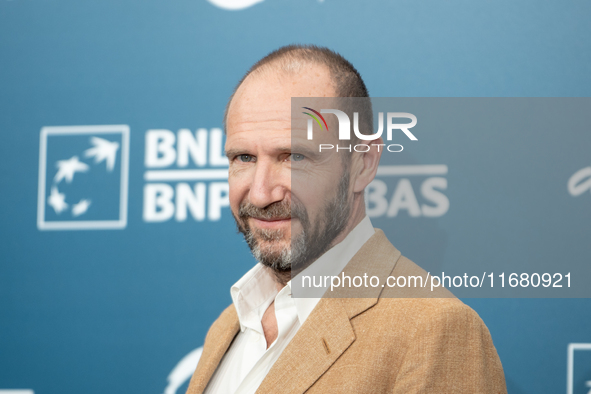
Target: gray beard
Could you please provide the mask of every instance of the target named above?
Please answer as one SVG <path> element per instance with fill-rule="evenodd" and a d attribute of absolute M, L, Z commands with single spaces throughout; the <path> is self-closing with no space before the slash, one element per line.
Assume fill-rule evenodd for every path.
<path fill-rule="evenodd" d="M 235 217 L 238 229 L 243 235 L 255 259 L 262 264 L 272 269 L 278 278 L 284 278 L 289 275 L 294 276 L 307 267 L 327 251 L 331 244 L 342 232 L 346 226 L 349 218 L 350 208 L 348 201 L 349 175 L 346 170 L 339 183 L 335 198 L 327 202 L 318 219 L 312 227 L 305 207 L 292 199 L 291 205 L 281 202 L 274 203 L 262 209 L 252 206 L 247 203 L 240 206 L 239 219 Z M 292 235 L 290 245 L 277 252 L 273 244 L 282 240 L 284 236 L 284 230 L 262 229 L 252 230 L 248 224 L 248 217 L 268 218 L 266 219 L 291 217 L 299 219 L 303 229 L 300 234 L 296 236 Z M 266 243 L 261 245 L 261 240 Z"/>

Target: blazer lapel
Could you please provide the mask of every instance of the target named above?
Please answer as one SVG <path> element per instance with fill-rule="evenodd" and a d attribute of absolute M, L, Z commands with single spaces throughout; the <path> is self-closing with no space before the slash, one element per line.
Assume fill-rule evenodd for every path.
<path fill-rule="evenodd" d="M 261 394 L 292 393 L 302 393 L 314 383 L 355 340 L 355 335 L 345 308 L 344 308 L 340 299 L 322 299 L 268 373 L 256 393 Z"/>
<path fill-rule="evenodd" d="M 239 320 L 235 308 L 231 304 L 220 316 L 212 326 L 207 336 L 203 352 L 188 387 L 187 394 L 201 394 L 204 390 L 227 350 L 238 332 L 240 328 Z"/>
<path fill-rule="evenodd" d="M 383 288 L 368 287 L 359 292 L 359 288 L 349 290 L 341 288 L 333 294 L 322 298 L 266 376 L 256 393 L 261 394 L 276 394 L 280 388 L 281 393 L 302 394 L 311 387 L 355 340 L 356 336 L 350 321 L 354 317 L 375 305 Z M 382 280 L 391 273 L 401 254 L 387 239 L 381 230 L 376 229 L 376 233 L 364 245 L 342 271 L 347 276 L 377 276 Z"/>

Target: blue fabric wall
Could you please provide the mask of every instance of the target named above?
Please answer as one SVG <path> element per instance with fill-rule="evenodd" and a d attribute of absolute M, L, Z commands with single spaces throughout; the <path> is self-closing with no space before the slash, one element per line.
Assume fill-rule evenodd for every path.
<path fill-rule="evenodd" d="M 142 1 L 4 0 L 0 1 L 0 216 L 0 389 L 29 389 L 39 394 L 66 393 L 164 393 L 185 392 L 183 364 L 168 376 L 183 357 L 202 345 L 206 331 L 217 316 L 230 303 L 229 288 L 254 263 L 225 206 L 224 179 L 184 182 L 196 196 L 204 195 L 185 216 L 175 211 L 155 219 L 149 214 L 150 183 L 165 184 L 160 193 L 190 196 L 177 181 L 150 182 L 146 173 L 155 168 L 146 161 L 147 130 L 168 130 L 176 137 L 180 129 L 206 129 L 209 142 L 222 124 L 223 110 L 231 91 L 248 67 L 271 50 L 288 43 L 311 43 L 330 47 L 346 56 L 362 74 L 373 97 L 570 97 L 591 95 L 591 46 L 590 3 L 583 1 L 457 1 L 265 0 L 251 6 L 242 1 L 202 0 Z M 488 325 L 502 361 L 510 393 L 566 392 L 568 343 L 591 343 L 591 301 L 587 299 L 466 299 Z M 549 195 L 562 195 L 549 203 L 549 215 L 578 214 L 561 232 L 575 245 L 590 245 L 591 193 L 571 196 L 566 182 L 576 172 L 591 165 L 589 131 L 565 142 L 546 159 L 556 163 L 559 182 L 548 182 Z M 585 381 L 591 381 L 591 350 L 573 349 L 575 394 L 587 392 Z M 96 163 L 87 153 L 93 136 L 119 143 L 115 167 L 109 172 L 105 159 Z M 86 216 L 96 222 L 119 221 L 119 229 L 48 230 L 38 223 L 84 222 Z M 405 214 L 378 220 L 410 224 L 419 232 L 447 219 L 452 223 L 457 210 L 450 209 L 443 217 L 413 218 Z M 75 173 L 72 182 L 55 180 L 57 161 L 77 156 L 89 169 Z M 394 244 L 420 265 L 430 239 L 405 237 Z M 539 244 L 541 227 L 520 234 L 532 252 L 547 247 L 556 256 L 572 247 L 571 243 Z M 482 239 L 465 245 L 465 256 L 477 256 L 494 243 L 502 254 L 505 239 Z M 508 184 L 518 183 L 522 178 L 544 176 L 534 163 L 509 174 Z M 54 185 L 69 207 L 58 215 L 45 201 Z M 224 164 L 211 158 L 220 152 L 209 144 L 203 169 L 224 170 Z M 44 138 L 42 127 L 126 125 L 115 129 L 50 129 Z M 507 191 L 504 203 L 483 207 L 492 216 L 511 206 L 512 195 Z M 88 211 L 74 215 L 73 206 L 90 199 Z M 445 236 L 451 241 L 465 230 L 448 226 Z M 491 135 L 473 135 L 474 145 L 486 144 Z M 119 200 L 128 184 L 127 213 Z M 447 195 L 454 208 L 451 168 Z M 510 224 L 492 220 L 499 232 Z M 478 168 L 484 179 L 495 168 Z M 528 151 L 513 152 L 527 163 Z M 184 168 L 180 162 L 159 168 Z M 190 162 L 186 168 L 200 168 L 199 163 Z M 129 163 L 127 183 L 124 161 Z M 45 211 L 40 218 L 39 200 Z"/>

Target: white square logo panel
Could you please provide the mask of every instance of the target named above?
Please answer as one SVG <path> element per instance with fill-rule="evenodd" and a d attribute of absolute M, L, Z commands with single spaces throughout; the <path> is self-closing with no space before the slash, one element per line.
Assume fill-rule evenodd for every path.
<path fill-rule="evenodd" d="M 567 394 L 591 394 L 591 343 L 570 343 L 568 346 L 567 371 Z"/>
<path fill-rule="evenodd" d="M 58 126 L 42 128 L 40 138 L 39 181 L 37 226 L 41 230 L 123 229 L 127 224 L 127 209 L 129 158 L 129 125 L 103 125 L 101 126 Z"/>

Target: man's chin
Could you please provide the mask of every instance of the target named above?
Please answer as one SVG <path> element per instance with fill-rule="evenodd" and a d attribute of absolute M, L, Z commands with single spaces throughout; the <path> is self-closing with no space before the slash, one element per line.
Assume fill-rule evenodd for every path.
<path fill-rule="evenodd" d="M 289 250 L 291 248 L 291 244 L 290 240 L 267 240 L 255 238 L 258 249 L 265 253 L 272 255 L 278 255 L 283 254 L 285 250 Z"/>
<path fill-rule="evenodd" d="M 256 249 L 252 251 L 255 258 L 262 264 L 272 269 L 277 273 L 282 273 L 291 271 L 290 255 L 291 255 L 289 247 L 284 248 L 280 248 L 270 247 L 268 248 L 262 247 L 261 248 L 259 244 Z"/>

